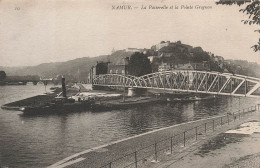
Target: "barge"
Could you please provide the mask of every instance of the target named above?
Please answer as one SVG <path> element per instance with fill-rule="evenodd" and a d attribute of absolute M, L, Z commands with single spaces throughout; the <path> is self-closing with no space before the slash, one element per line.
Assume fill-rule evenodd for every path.
<path fill-rule="evenodd" d="M 85 111 L 91 108 L 91 106 L 93 103 L 93 101 L 91 100 L 86 101 L 76 102 L 72 99 L 73 100 L 68 99 L 64 99 L 59 101 L 56 100 L 56 102 L 48 103 L 42 105 L 34 106 L 21 107 L 19 110 L 23 112 L 24 115 L 34 115 L 53 114 L 68 113 L 73 112 L 80 112 Z"/>
<path fill-rule="evenodd" d="M 62 78 L 62 90 L 61 94 L 52 101 L 41 104 L 37 104 L 32 106 L 29 106 L 21 107 L 19 110 L 23 112 L 25 116 L 26 115 L 51 114 L 56 114 L 74 112 L 79 112 L 89 110 L 94 101 L 91 99 L 75 101 L 75 99 L 69 98 L 67 98 L 66 91 L 65 78 Z"/>

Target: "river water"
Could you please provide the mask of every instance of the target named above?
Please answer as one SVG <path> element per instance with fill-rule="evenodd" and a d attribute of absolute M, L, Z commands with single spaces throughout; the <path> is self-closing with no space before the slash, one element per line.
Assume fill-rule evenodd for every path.
<path fill-rule="evenodd" d="M 114 141 L 153 130 L 164 127 L 188 121 L 195 120 L 221 114 L 225 114 L 228 112 L 234 112 L 241 108 L 246 108 L 259 102 L 259 99 L 245 98 L 234 98 L 222 96 L 214 99 L 197 102 L 160 104 L 139 107 L 135 107 L 131 109 L 110 111 L 106 112 L 92 112 L 88 111 L 84 112 L 59 115 L 37 116 L 23 116 L 21 112 L 17 111 L 9 111 L 0 109 L 0 167 L 13 167 L 18 168 L 41 167 L 45 167 L 54 163 L 66 157 L 78 152 Z M 45 89 L 43 85 L 35 86 L 0 86 L 0 106 L 6 103 L 44 93 Z M 47 92 L 51 86 L 47 86 Z"/>

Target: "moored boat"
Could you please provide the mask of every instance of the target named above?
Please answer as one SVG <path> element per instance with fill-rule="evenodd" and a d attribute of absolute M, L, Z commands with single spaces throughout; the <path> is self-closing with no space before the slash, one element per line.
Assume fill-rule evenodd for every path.
<path fill-rule="evenodd" d="M 26 115 L 51 114 L 67 113 L 74 112 L 79 112 L 89 110 L 94 101 L 89 100 L 87 101 L 83 101 L 79 102 L 71 101 L 62 102 L 48 103 L 42 105 L 34 106 L 29 106 L 20 108 L 21 111 Z"/>
<path fill-rule="evenodd" d="M 66 78 L 62 78 L 62 93 L 57 96 L 54 100 L 50 102 L 44 103 L 35 104 L 31 106 L 26 106 L 19 109 L 21 111 L 26 115 L 30 115 L 47 114 L 57 114 L 62 113 L 77 112 L 89 110 L 94 101 L 91 99 L 77 99 L 77 101 L 74 100 L 76 99 L 71 98 L 67 98 L 66 92 L 65 79 Z"/>

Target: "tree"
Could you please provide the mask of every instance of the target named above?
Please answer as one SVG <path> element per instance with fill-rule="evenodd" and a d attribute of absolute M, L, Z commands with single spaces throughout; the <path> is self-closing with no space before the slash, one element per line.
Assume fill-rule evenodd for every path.
<path fill-rule="evenodd" d="M 208 53 L 204 51 L 199 47 L 195 47 L 192 51 L 193 55 L 191 59 L 192 62 L 200 63 L 204 61 L 209 61 L 210 59 L 210 57 Z"/>
<path fill-rule="evenodd" d="M 106 74 L 108 70 L 108 62 L 98 62 L 96 66 L 96 75 L 102 74 Z"/>
<path fill-rule="evenodd" d="M 6 74 L 5 71 L 0 71 L 0 81 L 2 81 L 6 78 Z"/>
<path fill-rule="evenodd" d="M 160 49 L 159 51 L 159 55 L 167 55 L 168 58 L 164 58 L 163 56 L 162 60 L 165 62 L 172 63 L 177 63 L 175 62 L 181 63 L 188 63 L 190 58 L 190 54 L 187 48 L 183 46 L 181 45 L 183 44 L 176 44 L 168 46 L 167 46 Z M 172 62 L 173 60 L 174 62 Z"/>
<path fill-rule="evenodd" d="M 253 25 L 252 24 L 260 25 L 260 1 L 258 0 L 219 0 L 219 1 L 215 3 L 218 4 L 227 5 L 231 5 L 235 4 L 240 6 L 244 4 L 248 4 L 244 9 L 240 9 L 239 11 L 244 13 L 248 15 L 249 18 L 247 20 L 243 20 L 241 21 L 245 24 Z M 260 51 L 260 37 L 259 40 L 256 44 L 251 47 L 255 52 Z M 260 33 L 260 28 L 259 30 L 256 30 L 254 31 Z"/>
<path fill-rule="evenodd" d="M 150 62 L 150 61 L 143 53 L 139 53 L 137 52 L 132 55 L 131 56 L 129 61 L 128 68 L 129 75 L 138 76 L 140 76 L 151 73 L 152 72 L 152 68 Z"/>
<path fill-rule="evenodd" d="M 224 72 L 223 71 L 223 69 L 219 67 L 219 66 L 217 62 L 209 61 L 210 71 Z"/>

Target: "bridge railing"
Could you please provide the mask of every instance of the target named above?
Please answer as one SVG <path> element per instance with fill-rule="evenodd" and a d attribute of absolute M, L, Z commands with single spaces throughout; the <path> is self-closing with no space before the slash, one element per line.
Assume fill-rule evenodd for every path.
<path fill-rule="evenodd" d="M 170 156 L 174 156 L 178 154 L 178 151 L 184 147 L 189 146 L 195 142 L 203 139 L 203 137 L 207 136 L 211 133 L 222 127 L 238 120 L 239 120 L 246 115 L 251 114 L 256 111 L 259 111 L 259 106 L 257 107 L 256 105 L 235 112 L 224 115 L 211 118 L 205 120 L 201 120 L 195 121 L 195 126 L 184 130 L 174 134 L 168 136 L 156 142 L 141 148 L 123 156 L 115 159 L 100 167 L 101 168 L 135 168 L 149 166 L 149 164 L 158 162 L 169 155 Z"/>

